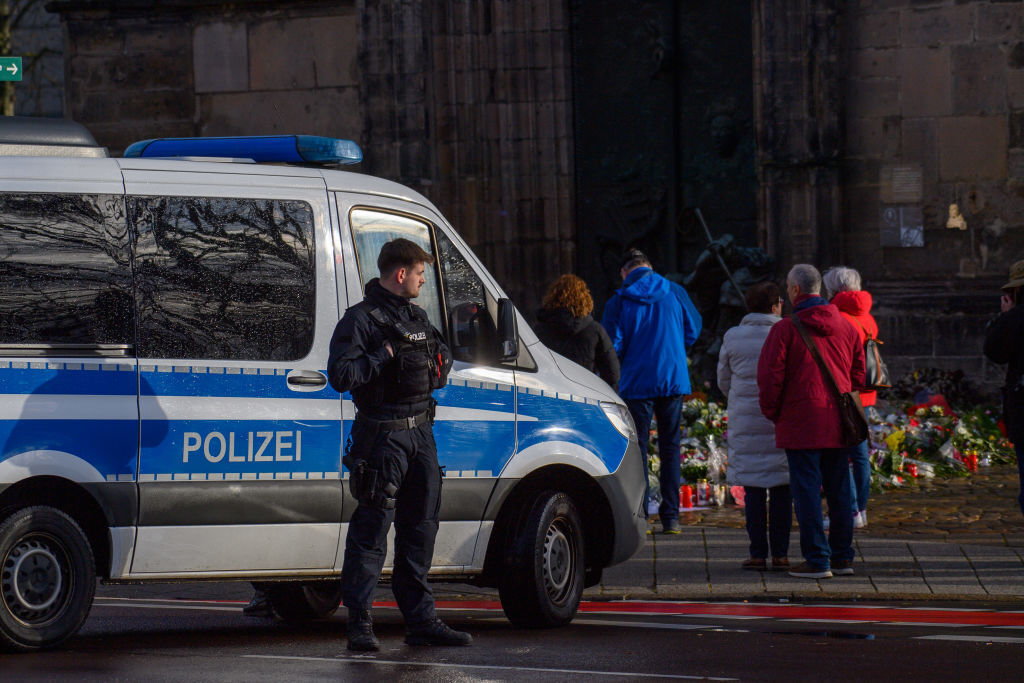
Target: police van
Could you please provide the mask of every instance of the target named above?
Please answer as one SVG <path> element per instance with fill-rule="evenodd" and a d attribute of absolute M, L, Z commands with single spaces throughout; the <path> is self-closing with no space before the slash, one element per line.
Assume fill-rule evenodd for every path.
<path fill-rule="evenodd" d="M 339 395 L 327 382 L 328 345 L 335 325 L 347 307 L 361 301 L 382 244 L 398 236 L 413 240 L 436 257 L 417 302 L 447 338 L 456 360 L 446 386 L 437 391 L 435 437 L 445 474 L 431 579 L 497 587 L 507 617 L 515 624 L 545 628 L 572 620 L 584 588 L 598 583 L 603 568 L 626 560 L 640 548 L 647 523 L 643 505 L 646 471 L 630 416 L 618 395 L 594 374 L 548 350 L 450 224 L 426 198 L 401 185 L 336 167 L 361 160 L 360 148 L 351 141 L 308 136 L 145 140 L 111 159 L 84 128 L 71 122 L 11 117 L 0 121 L 0 643 L 17 651 L 55 646 L 74 634 L 88 616 L 98 578 L 107 583 L 177 582 L 210 579 L 268 582 L 268 597 L 278 617 L 293 620 L 325 618 L 338 607 L 346 524 L 355 506 L 340 459 L 355 413 L 349 394 Z"/>

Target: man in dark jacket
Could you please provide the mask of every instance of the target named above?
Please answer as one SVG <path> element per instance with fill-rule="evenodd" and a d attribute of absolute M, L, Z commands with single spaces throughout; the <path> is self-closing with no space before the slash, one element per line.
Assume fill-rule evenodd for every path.
<path fill-rule="evenodd" d="M 850 448 L 843 445 L 838 400 L 791 318 L 784 318 L 771 329 L 759 357 L 757 378 L 761 411 L 775 426 L 776 446 L 786 450 L 790 476 L 790 485 L 800 532 L 801 549 L 805 562 L 789 571 L 792 576 L 817 579 L 853 574 L 851 491 L 848 467 Z M 787 292 L 794 306 L 794 313 L 818 349 L 840 392 L 862 388 L 865 376 L 864 350 L 857 332 L 836 307 L 820 296 L 822 278 L 817 269 L 808 264 L 798 264 L 792 268 L 787 278 Z M 826 540 L 820 501 L 821 489 L 826 493 L 831 521 L 830 531 Z"/>
<path fill-rule="evenodd" d="M 620 272 L 624 284 L 605 305 L 602 323 L 611 338 L 621 362 L 619 393 L 626 402 L 635 423 L 642 452 L 646 454 L 652 415 L 657 418 L 660 466 L 659 477 L 661 500 L 659 515 L 664 533 L 679 534 L 680 440 L 682 396 L 691 392 L 686 349 L 695 342 L 701 330 L 701 317 L 684 289 L 654 272 L 647 257 L 634 248 L 623 255 Z"/>
<path fill-rule="evenodd" d="M 379 277 L 365 284 L 365 300 L 349 308 L 335 329 L 330 345 L 328 374 L 331 385 L 340 393 L 350 390 L 357 412 L 343 462 L 349 472 L 349 486 L 358 503 L 349 523 L 342 574 L 342 598 L 348 610 L 348 649 L 377 650 L 380 645 L 372 630 L 370 607 L 385 559 L 387 534 L 394 520 L 396 530 L 392 589 L 407 626 L 406 642 L 415 645 L 466 645 L 472 640 L 469 634 L 450 629 L 436 616 L 433 597 L 427 581 L 437 531 L 441 480 L 432 428 L 434 408 L 432 391 L 444 385 L 451 366 L 451 355 L 440 333 L 430 323 L 424 311 L 412 303 L 425 281 L 425 265 L 434 263 L 432 256 L 410 240 L 400 238 L 384 244 L 378 258 Z"/>
<path fill-rule="evenodd" d="M 984 354 L 995 363 L 1007 364 L 1006 378 L 1003 390 L 1003 413 L 1008 437 L 1015 445 L 1020 478 L 1019 504 L 1024 514 L 1024 443 L 1024 306 L 1020 300 L 1024 291 L 1024 259 L 1013 264 L 1010 269 L 1009 282 L 1002 286 L 1004 293 L 1001 298 L 1001 314 L 989 323 L 984 344 Z"/>

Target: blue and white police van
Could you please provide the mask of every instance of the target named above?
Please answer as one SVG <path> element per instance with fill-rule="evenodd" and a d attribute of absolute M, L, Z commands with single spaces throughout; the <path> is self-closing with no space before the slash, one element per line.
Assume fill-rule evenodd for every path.
<path fill-rule="evenodd" d="M 346 524 L 355 506 L 340 460 L 355 408 L 326 382 L 328 343 L 345 308 L 361 300 L 382 243 L 399 236 L 414 240 L 437 258 L 417 302 L 448 338 L 456 359 L 447 386 L 437 392 L 436 439 L 445 474 L 431 578 L 497 587 L 506 615 L 516 624 L 541 627 L 563 624 L 573 619 L 584 587 L 598 583 L 603 568 L 631 558 L 643 540 L 645 469 L 631 419 L 620 398 L 600 378 L 548 350 L 445 218 L 422 195 L 392 182 L 335 168 L 362 158 L 355 142 L 307 136 L 146 140 L 131 146 L 123 158 L 110 158 L 85 129 L 70 122 L 7 117 L 0 125 L 0 642 L 17 651 L 55 646 L 76 633 L 88 615 L 98 579 L 108 583 L 228 580 L 269 582 L 268 596 L 278 617 L 295 620 L 326 617 L 338 607 Z"/>

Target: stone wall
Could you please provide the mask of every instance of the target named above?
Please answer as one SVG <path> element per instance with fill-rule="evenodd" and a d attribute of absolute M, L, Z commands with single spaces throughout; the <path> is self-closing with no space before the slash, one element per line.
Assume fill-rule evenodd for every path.
<path fill-rule="evenodd" d="M 363 132 L 356 65 L 357 27 L 354 2 L 297 2 L 286 8 L 275 2 L 222 3 L 196 0 L 145 3 L 128 1 L 97 3 L 70 0 L 49 5 L 63 14 L 67 55 L 66 112 L 72 118 L 88 126 L 98 140 L 119 155 L 133 140 L 171 136 L 300 133 L 356 138 Z"/>
<path fill-rule="evenodd" d="M 984 322 L 998 311 L 999 288 L 1011 263 L 1024 255 L 1024 3 L 950 0 L 917 1 L 863 0 L 849 4 L 842 18 L 847 36 L 843 90 L 845 132 L 843 239 L 839 258 L 860 270 L 876 296 L 881 330 L 890 343 L 885 349 L 901 369 L 928 366 L 960 369 L 987 385 L 1001 381 L 999 370 L 981 359 Z M 968 230 L 947 229 L 951 203 L 959 206 Z"/>
<path fill-rule="evenodd" d="M 12 34 L 12 45 L 11 56 L 22 56 L 23 80 L 14 82 L 15 96 L 15 114 L 27 116 L 61 116 L 63 109 L 64 74 L 60 17 L 45 10 L 44 3 L 39 2 L 32 5 L 19 22 Z"/>

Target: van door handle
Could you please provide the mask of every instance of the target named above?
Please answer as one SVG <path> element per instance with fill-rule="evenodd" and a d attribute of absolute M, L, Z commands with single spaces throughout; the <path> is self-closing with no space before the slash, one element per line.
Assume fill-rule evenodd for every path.
<path fill-rule="evenodd" d="M 287 382 L 292 389 L 300 391 L 312 391 L 326 386 L 327 382 L 326 376 L 322 373 L 317 371 L 301 370 L 292 370 L 287 377 Z"/>

